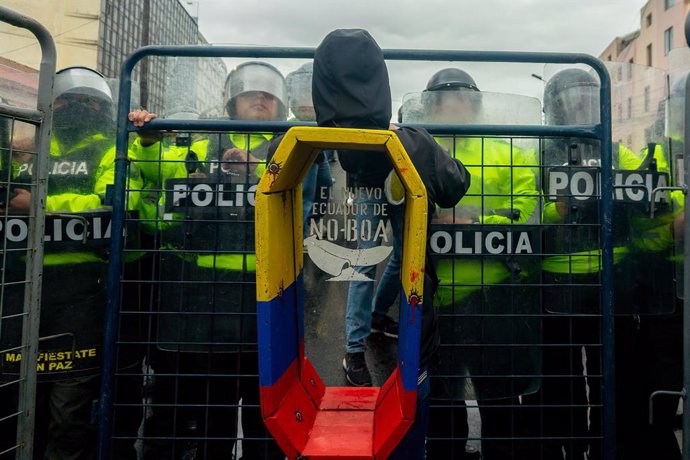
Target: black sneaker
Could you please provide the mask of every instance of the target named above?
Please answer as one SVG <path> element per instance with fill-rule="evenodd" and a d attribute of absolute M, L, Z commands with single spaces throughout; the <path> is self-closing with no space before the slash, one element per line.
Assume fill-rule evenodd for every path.
<path fill-rule="evenodd" d="M 372 386 L 372 379 L 366 363 L 364 352 L 358 352 L 354 353 L 347 353 L 343 361 L 343 367 L 346 373 L 346 376 L 349 383 L 354 386 Z"/>
<path fill-rule="evenodd" d="M 373 315 L 371 322 L 371 327 L 370 329 L 371 333 L 379 333 L 384 335 L 384 336 L 397 339 L 398 337 L 399 327 L 398 323 L 389 316 L 385 316 Z"/>

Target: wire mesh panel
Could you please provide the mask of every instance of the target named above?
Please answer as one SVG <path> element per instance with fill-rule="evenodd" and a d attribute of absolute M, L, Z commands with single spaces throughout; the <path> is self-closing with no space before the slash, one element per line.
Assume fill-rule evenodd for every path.
<path fill-rule="evenodd" d="M 488 458 L 545 458 L 552 452 L 612 459 L 613 434 L 612 375 L 611 294 L 614 258 L 610 238 L 610 181 L 603 180 L 610 174 L 607 101 L 589 107 L 602 118 L 542 124 L 542 107 L 537 99 L 516 95 L 447 89 L 407 95 L 401 110 L 403 124 L 425 125 L 438 143 L 472 173 L 472 188 L 454 209 L 436 209 L 428 238 L 439 281 L 434 303 L 438 310 L 441 347 L 433 372 L 431 423 L 427 444 L 428 458 L 463 458 L 468 441 Z M 281 107 L 280 86 L 271 85 L 277 109 L 271 120 L 236 118 L 232 71 L 221 102 L 230 119 L 198 117 L 201 110 L 178 106 L 181 117 L 167 116 L 119 144 L 114 200 L 114 233 L 124 229 L 127 237 L 114 243 L 110 279 L 118 280 L 111 286 L 106 343 L 110 345 L 101 404 L 101 455 L 111 452 L 109 444 L 136 444 L 145 458 L 216 458 L 283 458 L 264 426 L 260 414 L 256 325 L 254 194 L 260 176 L 276 174 L 281 165 L 266 163 L 268 145 L 286 127 L 287 107 Z M 302 229 L 305 259 L 304 286 L 309 289 L 305 341 L 306 354 L 328 381 L 343 384 L 349 376 L 332 352 L 343 353 L 342 322 L 322 305 L 341 301 L 359 278 L 338 286 L 325 278 L 360 274 L 346 264 L 332 267 L 333 256 L 318 258 L 335 242 L 348 251 L 359 251 L 359 223 L 348 231 L 348 221 L 357 222 L 336 208 L 353 209 L 368 198 L 352 187 L 338 162 L 332 162 L 329 183 L 318 188 L 295 231 Z M 391 199 L 380 184 L 370 206 L 387 205 L 370 229 L 388 253 L 396 232 Z M 392 367 L 394 342 L 369 338 L 367 354 L 375 382 L 383 381 Z M 261 64 L 253 68 L 237 67 L 251 82 L 266 82 L 272 66 Z M 129 409 L 145 415 L 138 433 L 127 432 L 121 422 Z M 400 51 L 387 53 L 390 59 L 443 59 L 449 56 Z M 192 55 L 200 50 L 172 47 L 140 51 L 133 61 L 149 53 Z M 127 378 L 144 384 L 144 399 L 127 398 Z M 285 54 L 272 50 L 253 50 L 254 55 L 309 58 L 313 50 Z M 569 162 L 573 152 L 601 160 L 601 164 Z M 487 56 L 492 60 L 538 59 L 506 53 Z M 142 185 L 128 187 L 124 178 L 140 173 Z M 135 196 L 139 201 L 136 214 L 124 212 Z M 606 95 L 608 81 L 598 84 L 592 92 Z M 213 48 L 213 56 L 241 51 Z M 452 58 L 482 60 L 477 56 L 460 53 Z M 582 106 L 567 110 L 582 116 Z M 144 356 L 143 362 L 125 357 Z"/>
<path fill-rule="evenodd" d="M 439 282 L 435 298 L 439 313 L 441 347 L 432 382 L 432 405 L 427 450 L 430 458 L 441 458 L 445 455 L 464 456 L 469 435 L 467 401 L 478 408 L 480 419 L 481 452 L 488 457 L 515 455 L 525 451 L 527 430 L 527 412 L 520 404 L 520 396 L 531 394 L 540 389 L 542 348 L 540 268 L 541 252 L 539 169 L 537 139 L 439 135 L 435 139 L 467 167 L 473 178 L 468 193 L 453 209 L 438 209 L 432 223 L 430 245 Z M 402 121 L 451 124 L 541 124 L 541 106 L 538 100 L 521 96 L 476 91 L 456 86 L 409 96 L 403 106 Z M 413 109 L 407 114 L 406 104 Z"/>
<path fill-rule="evenodd" d="M 16 442 L 17 422 L 20 415 L 19 386 L 22 381 L 20 374 L 20 365 L 23 351 L 31 339 L 29 331 L 25 331 L 23 327 L 24 317 L 29 313 L 24 301 L 25 290 L 30 288 L 32 283 L 27 277 L 25 262 L 27 251 L 30 250 L 28 238 L 29 220 L 26 214 L 11 211 L 7 204 L 16 197 L 18 184 L 12 172 L 12 165 L 18 157 L 27 158 L 37 155 L 33 143 L 33 133 L 29 132 L 31 137 L 29 144 L 22 148 L 18 148 L 13 133 L 22 123 L 13 117 L 3 114 L 0 118 L 0 129 L 2 156 L 2 175 L 1 184 L 3 216 L 2 221 L 3 246 L 2 251 L 2 281 L 0 289 L 0 319 L 2 326 L 0 333 L 0 350 L 2 354 L 2 367 L 0 389 L 2 396 L 2 405 L 0 437 L 3 441 L 0 451 L 6 452 L 19 448 Z M 22 184 L 24 192 L 36 187 L 29 184 Z"/>
<path fill-rule="evenodd" d="M 128 194 L 140 193 L 143 206 L 141 214 L 126 219 L 126 226 L 141 230 L 141 239 L 127 239 L 124 251 L 132 256 L 124 263 L 118 356 L 145 356 L 144 367 L 119 365 L 116 384 L 120 397 L 116 398 L 114 442 L 132 444 L 134 437 L 118 431 L 118 423 L 134 405 L 147 416 L 139 434 L 139 447 L 146 458 L 181 458 L 189 454 L 201 458 L 214 458 L 239 452 L 250 458 L 264 458 L 267 445 L 279 453 L 276 445 L 271 446 L 260 415 L 256 334 L 256 300 L 254 242 L 254 195 L 259 178 L 264 171 L 267 148 L 271 135 L 243 133 L 176 132 L 163 134 L 161 139 L 149 144 L 142 138 L 133 141 L 131 166 L 141 171 L 147 184 L 144 189 L 129 189 Z M 127 400 L 121 390 L 130 380 L 144 381 L 145 401 Z M 233 148 L 245 150 L 249 156 L 236 159 L 229 153 Z M 242 429 L 242 444 L 236 443 L 238 420 Z"/>

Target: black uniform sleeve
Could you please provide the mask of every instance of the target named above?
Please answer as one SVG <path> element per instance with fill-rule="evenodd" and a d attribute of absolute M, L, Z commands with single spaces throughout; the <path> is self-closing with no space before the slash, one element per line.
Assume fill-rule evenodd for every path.
<path fill-rule="evenodd" d="M 403 128 L 396 132 L 426 186 L 430 202 L 441 207 L 453 207 L 464 196 L 470 185 L 470 174 L 460 161 L 452 158 L 446 150 L 442 148 L 426 130 L 420 130 L 412 128 Z"/>
<path fill-rule="evenodd" d="M 449 208 L 455 206 L 468 190 L 471 182 L 471 175 L 460 161 L 451 157 L 442 147 L 435 143 L 435 146 L 433 155 L 435 160 L 434 182 L 436 203 L 443 208 Z"/>

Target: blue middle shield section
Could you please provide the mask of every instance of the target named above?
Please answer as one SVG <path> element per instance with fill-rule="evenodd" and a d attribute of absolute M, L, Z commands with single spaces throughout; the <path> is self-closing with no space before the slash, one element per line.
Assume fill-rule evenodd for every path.
<path fill-rule="evenodd" d="M 421 338 L 422 312 L 423 305 L 420 303 L 413 307 L 409 301 L 410 296 L 402 289 L 400 295 L 401 300 L 400 305 L 400 327 L 398 345 L 398 367 L 400 371 L 403 383 L 403 386 L 406 391 L 416 391 L 419 371 L 420 343 Z"/>
<path fill-rule="evenodd" d="M 294 283 L 284 288 L 282 296 L 278 296 L 267 302 L 257 302 L 258 341 L 259 355 L 259 378 L 261 387 L 274 385 L 296 359 L 300 358 L 299 350 L 304 340 L 304 290 L 303 275 L 301 271 Z"/>

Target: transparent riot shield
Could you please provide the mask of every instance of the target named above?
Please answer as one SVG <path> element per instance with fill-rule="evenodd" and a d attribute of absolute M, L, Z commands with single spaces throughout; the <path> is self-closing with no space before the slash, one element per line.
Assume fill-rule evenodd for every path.
<path fill-rule="evenodd" d="M 625 63 L 608 63 L 612 81 L 614 195 L 614 269 L 616 314 L 655 314 L 672 311 L 673 268 L 672 261 L 673 246 L 669 231 L 672 213 L 669 187 L 674 167 L 668 156 L 669 152 L 663 129 L 664 109 L 668 92 L 665 73 L 657 69 Z M 544 194 L 545 254 L 544 272 L 550 287 L 546 289 L 545 306 L 549 312 L 599 314 L 600 252 L 599 234 L 600 230 L 600 146 L 598 142 L 579 139 L 546 139 L 542 161 L 545 169 Z M 596 123 L 599 84 L 591 74 L 577 69 L 569 69 L 554 75 L 547 91 L 545 106 L 546 122 L 554 125 Z"/>
<path fill-rule="evenodd" d="M 252 159 L 227 156 L 225 152 L 247 142 L 250 135 L 224 133 L 190 138 L 184 143 L 170 143 L 165 138 L 161 144 L 167 150 L 162 154 L 166 176 L 162 178 L 165 192 L 158 204 L 162 210 L 159 223 L 160 243 L 162 249 L 159 302 L 158 347 L 168 351 L 207 352 L 231 352 L 255 346 L 256 334 L 254 268 L 254 195 L 260 174 L 259 162 L 265 161 L 266 141 L 258 148 L 247 150 Z"/>
<path fill-rule="evenodd" d="M 437 138 L 438 142 L 467 167 L 472 176 L 472 184 L 467 194 L 454 209 L 437 209 L 432 224 L 429 241 L 439 281 L 435 302 L 440 312 L 441 350 L 439 367 L 436 372 L 443 384 L 445 397 L 456 399 L 483 399 L 505 398 L 532 393 L 538 389 L 541 364 L 541 334 L 539 272 L 541 245 L 539 222 L 540 200 L 536 140 L 523 139 L 451 136 Z M 458 124 L 541 124 L 541 105 L 537 99 L 515 95 L 461 90 L 429 92 L 407 96 L 402 112 L 404 122 Z"/>
<path fill-rule="evenodd" d="M 546 138 L 542 153 L 544 202 L 543 207 L 543 241 L 544 259 L 542 265 L 544 289 L 543 294 L 544 310 L 549 313 L 575 314 L 579 313 L 600 314 L 599 302 L 600 294 L 600 202 L 596 179 L 599 173 L 601 150 L 599 142 L 585 139 L 557 138 Z M 579 68 L 569 68 L 556 71 L 548 67 L 545 73 L 550 74 L 544 90 L 544 103 L 545 121 L 547 125 L 578 125 L 599 122 L 599 81 L 591 73 Z M 563 340 L 584 342 L 573 337 L 557 339 L 560 344 Z M 595 330 L 592 337 L 599 337 Z"/>
<path fill-rule="evenodd" d="M 666 136 L 664 123 L 669 91 L 667 74 L 659 69 L 627 63 L 608 63 L 609 73 L 614 76 L 612 84 L 612 108 L 613 113 L 612 136 L 614 143 L 614 213 L 613 217 L 614 251 L 620 253 L 615 272 L 615 310 L 617 314 L 665 314 L 675 311 L 674 276 L 674 239 L 672 233 L 672 223 L 674 218 L 673 193 L 669 189 L 672 185 L 677 162 L 673 160 L 675 149 Z"/>
<path fill-rule="evenodd" d="M 402 229 L 405 204 L 389 202 L 384 189 L 384 180 L 392 167 L 384 152 L 337 151 L 340 162 L 318 161 L 314 164 L 315 186 L 307 187 L 308 175 L 302 183 L 304 211 L 308 213 L 304 229 L 305 337 L 305 353 L 327 385 L 348 385 L 342 369 L 343 347 L 359 347 L 362 352 L 366 347 L 366 357 L 375 387 L 382 385 L 396 365 L 396 346 L 397 330 L 384 330 L 374 322 L 370 337 L 367 325 L 372 317 L 372 305 L 381 317 L 388 315 L 397 319 L 399 312 L 396 301 L 401 290 L 400 277 L 400 256 L 402 249 Z M 360 182 L 354 173 L 342 167 L 353 158 L 367 158 L 368 169 L 379 169 L 374 175 L 380 177 L 378 182 Z M 333 178 L 323 180 L 324 174 Z"/>
<path fill-rule="evenodd" d="M 669 157 L 674 168 L 672 179 L 674 186 L 681 187 L 685 185 L 684 160 L 684 150 L 686 131 L 685 114 L 686 100 L 687 70 L 690 66 L 690 49 L 686 48 L 673 49 L 669 56 L 669 99 L 666 108 L 666 134 L 669 144 Z M 684 239 L 674 234 L 674 261 L 676 294 L 678 298 L 683 298 L 683 269 Z M 684 210 L 684 201 L 682 191 L 673 189 L 670 193 L 673 213 L 675 223 L 680 224 Z M 681 225 L 675 225 L 674 230 L 682 229 Z"/>

